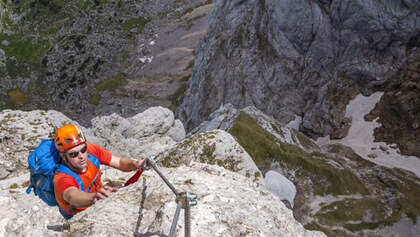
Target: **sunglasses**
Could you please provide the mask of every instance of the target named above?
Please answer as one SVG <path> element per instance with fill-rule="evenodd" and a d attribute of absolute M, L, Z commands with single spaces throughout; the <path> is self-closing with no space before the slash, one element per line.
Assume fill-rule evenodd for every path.
<path fill-rule="evenodd" d="M 84 154 L 87 150 L 87 145 L 85 144 L 83 148 L 79 151 L 71 152 L 66 153 L 67 155 L 73 158 L 77 157 L 79 153 Z"/>

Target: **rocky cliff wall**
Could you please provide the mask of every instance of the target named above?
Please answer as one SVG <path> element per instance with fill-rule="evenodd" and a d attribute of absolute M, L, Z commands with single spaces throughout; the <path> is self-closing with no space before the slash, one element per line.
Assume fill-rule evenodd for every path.
<path fill-rule="evenodd" d="M 217 0 L 210 21 L 210 25 L 207 35 L 201 41 L 198 47 L 194 70 L 183 101 L 177 113 L 189 130 L 195 127 L 221 105 L 230 103 L 239 108 L 252 105 L 284 123 L 288 122 L 298 115 L 303 118 L 300 129 L 310 135 L 320 136 L 342 134 L 345 106 L 351 98 L 360 92 L 368 94 L 376 90 L 388 90 L 387 85 L 399 80 L 401 70 L 405 70 L 408 59 L 418 54 L 418 39 L 420 32 L 419 16 L 420 6 L 419 1 L 342 1 L 338 0 L 324 1 L 293 0 L 287 1 L 261 0 L 239 0 L 235 1 Z"/>

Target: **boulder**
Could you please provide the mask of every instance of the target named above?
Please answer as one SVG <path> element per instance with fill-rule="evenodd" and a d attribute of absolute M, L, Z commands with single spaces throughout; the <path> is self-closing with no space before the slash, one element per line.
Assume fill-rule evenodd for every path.
<path fill-rule="evenodd" d="M 170 148 L 177 142 L 185 138 L 185 131 L 181 122 L 174 119 L 173 112 L 166 108 L 160 107 L 151 107 L 145 111 L 134 116 L 126 119 L 116 114 L 96 117 L 92 120 L 92 128 L 88 131 L 97 137 L 104 140 L 103 145 L 113 153 L 123 156 L 132 157 L 136 159 L 155 156 L 161 152 Z"/>
<path fill-rule="evenodd" d="M 292 209 L 294 205 L 294 200 L 296 193 L 296 188 L 294 184 L 289 180 L 281 174 L 275 171 L 269 170 L 265 175 L 265 186 L 268 190 L 274 194 L 281 200 L 287 201 L 290 205 Z"/>
<path fill-rule="evenodd" d="M 207 132 L 199 133 L 191 136 L 176 145 L 170 149 L 164 152 L 157 157 L 161 161 L 164 166 L 171 167 L 178 167 L 183 164 L 188 166 L 192 161 L 218 165 L 234 172 L 236 172 L 250 178 L 256 182 L 262 185 L 262 174 L 249 155 L 230 134 L 222 130 L 214 130 Z"/>
<path fill-rule="evenodd" d="M 71 120 L 61 113 L 53 110 L 46 111 L 36 110 L 27 112 L 21 111 L 5 110 L 0 113 L 0 165 L 9 172 L 11 172 L 10 177 L 12 177 L 23 173 L 27 171 L 27 158 L 30 153 L 41 141 L 43 139 L 52 139 L 56 128 L 66 123 L 72 122 L 78 124 L 78 123 Z"/>

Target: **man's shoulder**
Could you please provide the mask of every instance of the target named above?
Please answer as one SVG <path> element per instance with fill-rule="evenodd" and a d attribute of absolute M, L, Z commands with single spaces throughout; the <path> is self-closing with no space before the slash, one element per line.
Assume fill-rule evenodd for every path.
<path fill-rule="evenodd" d="M 92 143 L 87 143 L 87 149 L 88 153 L 90 153 L 92 154 L 99 153 L 107 150 L 105 149 L 99 145 Z"/>
<path fill-rule="evenodd" d="M 86 143 L 87 145 L 88 150 L 89 148 L 92 149 L 105 149 L 101 147 L 101 146 L 94 143 Z"/>
<path fill-rule="evenodd" d="M 91 143 L 87 143 L 87 152 L 92 155 L 99 159 L 100 163 L 103 164 L 108 165 L 110 161 L 112 155 L 109 151 L 102 147 L 96 144 Z"/>
<path fill-rule="evenodd" d="M 74 183 L 75 179 L 72 175 L 65 173 L 59 172 L 55 172 L 55 174 L 53 180 L 54 185 L 59 185 L 61 183 Z"/>
<path fill-rule="evenodd" d="M 72 187 L 79 188 L 79 186 L 75 178 L 68 174 L 59 172 L 56 172 L 54 176 L 53 182 L 56 195 L 59 193 L 64 193 L 64 192 L 67 188 Z"/>
<path fill-rule="evenodd" d="M 66 178 L 70 179 L 74 177 L 73 176 L 69 174 L 61 172 L 55 172 L 54 177 L 54 182 L 64 179 L 68 179 Z"/>

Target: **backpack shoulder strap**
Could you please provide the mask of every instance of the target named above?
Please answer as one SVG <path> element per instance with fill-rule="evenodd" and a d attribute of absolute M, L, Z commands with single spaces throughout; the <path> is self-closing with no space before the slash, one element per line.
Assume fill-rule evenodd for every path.
<path fill-rule="evenodd" d="M 100 166 L 100 162 L 99 160 L 95 155 L 88 153 L 88 158 L 99 170 Z"/>
<path fill-rule="evenodd" d="M 86 189 L 85 191 L 88 192 L 91 188 L 92 186 L 95 182 L 97 178 L 99 173 L 101 172 L 100 169 L 100 162 L 98 158 L 92 154 L 88 153 L 88 158 L 90 161 L 91 162 L 97 167 L 97 171 L 95 175 L 95 176 L 90 184 Z"/>
<path fill-rule="evenodd" d="M 76 173 L 66 166 L 62 164 L 59 164 L 57 169 L 56 171 L 58 172 L 65 173 L 72 176 L 74 178 L 75 178 L 78 184 L 80 189 L 83 190 L 84 190 L 84 186 L 82 181 L 78 174 Z"/>
<path fill-rule="evenodd" d="M 79 186 L 80 190 L 88 192 L 97 178 L 100 171 L 100 162 L 98 158 L 92 154 L 89 154 L 88 152 L 88 157 L 89 161 L 93 163 L 98 169 L 94 178 L 89 186 L 85 190 L 83 182 L 77 173 L 76 173 L 66 166 L 62 164 L 59 164 L 57 170 L 55 171 L 68 174 L 75 178 Z"/>

